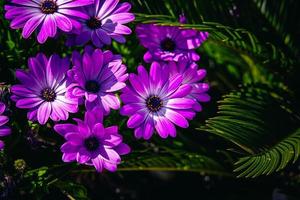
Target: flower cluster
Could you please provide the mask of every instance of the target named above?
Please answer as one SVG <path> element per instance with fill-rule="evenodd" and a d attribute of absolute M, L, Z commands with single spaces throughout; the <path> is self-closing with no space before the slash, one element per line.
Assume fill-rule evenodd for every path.
<path fill-rule="evenodd" d="M 93 44 L 98 47 L 102 47 L 105 44 L 110 44 L 111 38 L 119 42 L 125 43 L 125 39 L 122 35 L 131 33 L 130 29 L 123 25 L 134 20 L 134 15 L 129 12 L 131 6 L 127 3 L 123 3 L 119 4 L 119 0 L 21 0 L 12 0 L 10 4 L 5 6 L 6 13 L 5 14 L 6 19 L 11 20 L 10 28 L 14 29 L 18 29 L 22 28 L 22 36 L 25 38 L 29 38 L 36 29 L 38 33 L 37 38 L 38 42 L 42 44 L 49 38 L 56 37 L 58 33 L 57 29 L 67 33 L 71 34 L 74 39 L 70 44 L 84 44 L 90 40 L 92 40 Z"/>
<path fill-rule="evenodd" d="M 200 82 L 204 79 L 206 72 L 204 69 L 198 69 L 198 65 L 194 62 L 199 60 L 200 56 L 196 53 L 194 49 L 200 46 L 203 41 L 207 39 L 209 33 L 192 30 L 181 29 L 178 27 L 160 26 L 152 24 L 145 24 L 137 26 L 136 31 L 142 45 L 148 49 L 144 56 L 144 61 L 151 64 L 149 75 L 143 66 L 138 66 L 138 74 L 129 74 L 129 84 L 122 91 L 121 99 L 125 105 L 121 109 L 121 114 L 130 117 L 126 124 L 130 128 L 134 128 L 135 137 L 138 138 L 150 139 L 155 130 L 161 138 L 176 137 L 176 129 L 174 124 L 185 129 L 189 126 L 188 120 L 193 119 L 197 111 L 201 111 L 202 109 L 200 102 L 209 102 L 210 96 L 206 93 L 209 88 L 209 84 Z M 185 22 L 184 16 L 181 16 L 180 21 Z"/>
<path fill-rule="evenodd" d="M 131 31 L 125 24 L 134 20 L 134 15 L 128 11 L 132 8 L 130 4 L 126 2 L 118 4 L 118 0 L 105 0 L 107 1 L 99 0 L 95 0 L 94 4 L 83 8 L 84 13 L 88 14 L 88 18 L 79 19 L 80 24 L 82 28 L 73 30 L 73 34 L 69 35 L 67 45 L 83 45 L 91 40 L 96 47 L 100 48 L 104 45 L 110 45 L 112 39 L 116 41 L 121 43 L 125 43 L 125 37 L 122 35 L 127 35 L 131 33 Z"/>
<path fill-rule="evenodd" d="M 181 29 L 177 27 L 160 26 L 152 24 L 138 25 L 136 31 L 142 45 L 148 49 L 144 57 L 145 63 L 151 63 L 150 72 L 142 65 L 137 67 L 137 74 L 127 74 L 127 68 L 122 62 L 122 56 L 113 54 L 110 50 L 100 50 L 105 45 L 110 45 L 112 40 L 122 43 L 126 41 L 124 36 L 132 32 L 125 24 L 134 20 L 134 15 L 130 13 L 131 5 L 125 2 L 121 3 L 117 0 L 13 0 L 5 7 L 7 19 L 11 20 L 11 28 L 16 29 L 23 28 L 22 35 L 26 39 L 37 29 L 37 41 L 42 44 L 49 38 L 57 37 L 57 28 L 68 34 L 67 45 L 84 45 L 89 42 L 95 47 L 86 45 L 82 53 L 73 50 L 71 60 L 69 57 L 61 58 L 55 54 L 48 57 L 42 53 L 28 59 L 28 70 L 16 70 L 16 76 L 20 83 L 11 87 L 12 94 L 11 98 L 18 108 L 26 109 L 28 119 L 43 125 L 51 120 L 55 122 L 54 130 L 67 140 L 61 147 L 63 162 L 70 162 L 76 161 L 81 164 L 92 165 L 100 172 L 104 169 L 114 172 L 121 161 L 120 155 L 124 155 L 130 153 L 130 147 L 124 143 L 117 126 L 104 127 L 103 122 L 105 116 L 109 115 L 111 110 L 120 110 L 121 115 L 128 116 L 127 127 L 134 129 L 135 138 L 150 139 L 156 132 L 161 138 L 176 137 L 176 126 L 187 128 L 189 123 L 202 108 L 201 103 L 209 101 L 210 97 L 207 93 L 210 85 L 202 82 L 206 75 L 206 70 L 198 68 L 196 63 L 201 57 L 194 51 L 208 37 L 208 33 L 195 30 Z M 68 120 L 70 114 L 78 112 L 80 105 L 84 105 L 85 109 L 84 119 L 73 119 L 77 124 L 67 123 L 57 124 L 62 120 Z M 0 115 L 0 136 L 8 135 L 11 130 L 5 126 L 9 118 Z M 1 102 L 0 107 L 0 114 L 4 113 L 5 107 Z M 181 16 L 180 22 L 186 22 L 185 17 Z M 120 99 L 116 94 L 121 91 Z M 0 148 L 4 147 L 1 140 Z"/>

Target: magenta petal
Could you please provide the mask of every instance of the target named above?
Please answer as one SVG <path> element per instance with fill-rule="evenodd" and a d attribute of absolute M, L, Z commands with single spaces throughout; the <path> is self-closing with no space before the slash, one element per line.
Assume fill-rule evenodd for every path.
<path fill-rule="evenodd" d="M 122 138 L 123 139 L 121 135 L 117 134 L 111 134 L 110 136 L 106 136 L 106 138 L 104 142 L 102 143 L 106 146 L 110 147 L 114 147 L 118 145 L 122 142 Z"/>
<path fill-rule="evenodd" d="M 194 100 L 186 98 L 175 98 L 168 100 L 166 104 L 166 107 L 170 108 L 179 109 L 188 109 L 192 108 L 195 102 L 194 101 Z"/>
<path fill-rule="evenodd" d="M 78 149 L 79 148 L 75 145 L 69 142 L 65 143 L 61 146 L 61 151 L 65 153 L 73 153 L 77 151 Z"/>
<path fill-rule="evenodd" d="M 170 121 L 179 126 L 183 128 L 187 128 L 189 126 L 188 122 L 182 115 L 175 111 L 171 109 L 166 109 L 165 114 L 165 115 Z"/>
<path fill-rule="evenodd" d="M 192 90 L 192 86 L 188 84 L 184 84 L 186 85 L 181 85 L 174 93 L 169 96 L 169 98 L 182 98 L 187 96 Z"/>
<path fill-rule="evenodd" d="M 100 107 L 95 107 L 93 110 L 89 111 L 88 110 L 85 114 L 85 120 L 84 120 L 87 125 L 88 123 L 88 126 L 92 129 L 95 124 L 98 123 L 102 123 L 103 121 L 103 113 Z"/>
<path fill-rule="evenodd" d="M 97 28 L 96 33 L 100 39 L 102 43 L 107 44 L 107 45 L 111 44 L 111 39 L 106 32 L 100 29 L 98 29 Z"/>
<path fill-rule="evenodd" d="M 137 104 L 128 104 L 123 106 L 120 110 L 120 114 L 123 115 L 131 115 L 143 108 L 143 105 L 139 103 L 135 103 Z"/>
<path fill-rule="evenodd" d="M 99 48 L 100 48 L 104 45 L 103 44 L 99 38 L 95 31 L 92 31 L 91 36 L 92 41 L 95 46 Z"/>
<path fill-rule="evenodd" d="M 143 138 L 146 140 L 150 139 L 152 137 L 154 130 L 154 123 L 152 118 L 148 117 L 145 121 L 143 128 Z"/>
<path fill-rule="evenodd" d="M 62 160 L 65 162 L 71 162 L 76 160 L 76 157 L 77 153 L 64 153 L 62 157 Z"/>
<path fill-rule="evenodd" d="M 134 130 L 134 134 L 135 138 L 140 139 L 142 138 L 144 134 L 143 131 L 143 125 L 141 125 L 141 126 L 137 128 Z"/>
<path fill-rule="evenodd" d="M 92 131 L 94 135 L 98 138 L 103 138 L 105 134 L 104 128 L 102 124 L 100 123 L 96 123 L 98 124 L 95 124 Z"/>
<path fill-rule="evenodd" d="M 58 28 L 62 30 L 62 31 L 69 32 L 72 30 L 72 21 L 71 23 L 70 19 L 63 15 L 58 13 L 56 13 L 52 15 L 56 16 L 55 17 Z"/>
<path fill-rule="evenodd" d="M 103 164 L 104 168 L 108 170 L 109 171 L 113 172 L 117 171 L 117 164 L 106 161 L 104 161 Z"/>
<path fill-rule="evenodd" d="M 117 152 L 119 155 L 125 155 L 130 153 L 131 149 L 127 144 L 122 143 L 120 144 L 116 147 L 114 148 Z"/>
<path fill-rule="evenodd" d="M 112 94 L 109 94 L 105 95 L 103 98 L 102 96 L 103 103 L 110 107 L 111 108 L 116 110 L 120 108 L 120 103 L 119 99 L 115 96 L 117 95 Z"/>
<path fill-rule="evenodd" d="M 91 152 L 88 151 L 85 147 L 81 146 L 81 147 L 78 151 L 77 157 L 76 158 L 77 162 L 81 163 L 82 164 L 86 163 L 87 162 L 91 159 Z"/>
<path fill-rule="evenodd" d="M 6 136 L 11 134 L 11 129 L 5 126 L 1 127 L 0 128 L 0 135 L 1 137 Z"/>
<path fill-rule="evenodd" d="M 90 5 L 94 3 L 94 0 L 81 0 L 69 1 L 58 0 L 57 4 L 58 4 L 60 8 L 65 8 L 80 7 Z"/>
<path fill-rule="evenodd" d="M 153 61 L 153 57 L 151 53 L 148 51 L 144 54 L 143 60 L 144 59 L 146 63 L 149 63 Z"/>
<path fill-rule="evenodd" d="M 34 17 L 33 17 L 27 21 L 25 25 L 24 26 L 22 33 L 22 35 L 24 38 L 28 38 L 32 33 L 40 24 L 44 19 L 45 17 L 45 15 L 38 15 Z"/>
<path fill-rule="evenodd" d="M 81 32 L 76 38 L 76 44 L 81 45 L 82 45 L 88 42 L 91 38 L 91 32 L 87 31 L 83 31 L 85 32 Z"/>
<path fill-rule="evenodd" d="M 120 43 L 125 43 L 126 41 L 125 37 L 121 35 L 115 34 L 114 35 L 110 35 L 111 37 L 111 38 Z"/>
<path fill-rule="evenodd" d="M 137 77 L 135 74 L 130 74 L 129 76 L 129 80 L 135 91 L 141 96 L 145 98 L 147 94 L 146 93 L 143 83 L 139 81 L 138 75 Z"/>
<path fill-rule="evenodd" d="M 94 166 L 98 172 L 102 172 L 103 168 L 103 162 L 100 156 L 97 157 L 93 159 L 92 158 L 92 162 Z"/>
<path fill-rule="evenodd" d="M 57 29 L 55 18 L 51 15 L 47 15 L 45 18 L 43 26 L 45 26 L 48 28 L 46 29 L 47 31 L 48 36 L 53 37 L 56 35 Z"/>
<path fill-rule="evenodd" d="M 70 132 L 65 135 L 65 139 L 68 140 L 68 143 L 75 146 L 78 146 L 83 144 L 83 140 L 84 140 L 82 135 L 80 133 L 76 132 Z"/>
<path fill-rule="evenodd" d="M 197 95 L 195 96 L 198 101 L 203 102 L 209 102 L 211 98 L 210 97 L 208 94 L 199 94 L 201 95 Z"/>
<path fill-rule="evenodd" d="M 9 120 L 10 119 L 6 116 L 4 116 L 0 115 L 0 127 L 7 123 Z"/>
<path fill-rule="evenodd" d="M 162 138 L 167 138 L 169 134 L 170 135 L 173 137 L 177 136 L 176 135 L 176 130 L 174 126 L 167 118 L 159 116 L 158 116 L 156 117 L 155 118 L 155 127 L 158 133 Z"/>
<path fill-rule="evenodd" d="M 102 19 L 108 15 L 117 5 L 119 1 L 117 0 L 108 0 L 104 1 L 104 2 L 100 10 L 99 10 L 97 18 L 98 16 L 101 20 Z"/>
<path fill-rule="evenodd" d="M 63 109 L 59 104 L 60 103 L 53 102 L 52 105 L 53 103 L 52 107 L 52 111 L 50 115 L 50 118 L 54 121 L 64 120 L 68 119 L 69 115 L 68 112 Z"/>
<path fill-rule="evenodd" d="M 76 132 L 78 131 L 77 126 L 76 126 L 72 124 L 57 124 L 54 126 L 54 130 L 58 133 L 63 136 L 66 136 L 64 135 L 70 132 Z"/>
<path fill-rule="evenodd" d="M 19 108 L 33 108 L 40 105 L 40 104 L 44 102 L 39 98 L 37 97 L 35 98 L 25 98 L 18 100 L 16 106 Z"/>
<path fill-rule="evenodd" d="M 48 33 L 48 28 L 45 24 L 44 22 L 41 27 L 40 32 L 38 34 L 37 39 L 40 44 L 41 44 L 45 43 L 49 36 Z"/>
<path fill-rule="evenodd" d="M 190 109 L 186 110 L 176 110 L 176 112 L 180 114 L 185 118 L 191 120 L 195 117 L 196 114 L 194 110 Z M 193 109 L 195 109 L 194 106 Z M 196 111 L 198 111 L 197 109 Z"/>
<path fill-rule="evenodd" d="M 103 149 L 101 152 L 101 154 L 105 160 L 107 160 L 111 162 L 120 163 L 121 161 L 121 159 L 118 153 L 113 149 L 110 149 L 106 148 L 108 149 Z"/>
<path fill-rule="evenodd" d="M 143 123 L 147 115 L 147 114 L 143 112 L 139 112 L 135 114 L 130 117 L 127 123 L 127 125 L 129 128 L 133 128 L 137 127 L 142 123 Z"/>
<path fill-rule="evenodd" d="M 44 125 L 48 120 L 49 119 L 52 108 L 51 107 L 51 103 L 47 102 L 43 103 L 38 109 L 37 114 L 37 118 L 40 124 Z"/>

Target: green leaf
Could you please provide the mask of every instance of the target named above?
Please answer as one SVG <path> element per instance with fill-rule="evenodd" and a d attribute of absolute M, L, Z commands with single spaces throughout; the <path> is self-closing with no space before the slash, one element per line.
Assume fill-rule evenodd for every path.
<path fill-rule="evenodd" d="M 163 152 L 157 153 L 157 155 L 153 154 L 143 153 L 133 153 L 129 158 L 125 158 L 123 163 L 119 166 L 118 170 L 121 171 L 177 171 L 198 172 L 198 173 L 215 175 L 224 176 L 230 176 L 230 173 L 226 172 L 225 168 L 215 160 L 207 156 L 195 153 L 187 152 L 180 150 L 170 150 L 169 148 L 168 152 Z"/>
<path fill-rule="evenodd" d="M 260 175 L 267 174 L 283 169 L 290 162 L 295 162 L 299 156 L 300 140 L 299 117 L 292 105 L 292 97 L 288 92 L 262 85 L 256 85 L 254 86 L 248 85 L 236 91 L 224 96 L 223 100 L 220 101 L 219 111 L 217 116 L 206 121 L 206 126 L 201 129 L 222 137 L 227 140 L 235 144 L 244 151 L 244 155 L 235 163 L 236 167 L 234 171 L 239 173 L 238 177 L 255 177 Z"/>
<path fill-rule="evenodd" d="M 299 49 L 295 41 L 294 35 L 290 33 L 296 32 L 296 28 L 294 28 L 295 24 L 291 23 L 291 20 L 293 20 L 293 18 L 292 14 L 296 12 L 297 12 L 297 8 L 299 7 L 299 1 L 293 0 L 279 0 L 275 1 L 271 0 L 252 0 L 252 1 L 259 12 L 265 19 L 269 24 L 280 36 L 281 41 L 292 51 L 295 56 L 299 53 Z"/>
<path fill-rule="evenodd" d="M 299 157 L 300 147 L 300 129 L 297 129 L 296 131 L 269 149 L 267 149 L 258 154 L 248 156 L 240 158 L 238 162 L 235 163 L 236 167 L 234 171 L 240 173 L 239 177 L 256 177 L 262 175 L 268 175 L 274 172 L 274 171 L 278 171 L 285 168 L 290 162 L 294 163 Z"/>

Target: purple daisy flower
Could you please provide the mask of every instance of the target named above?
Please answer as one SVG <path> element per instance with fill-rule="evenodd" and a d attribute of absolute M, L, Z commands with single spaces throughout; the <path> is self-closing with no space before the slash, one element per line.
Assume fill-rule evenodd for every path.
<path fill-rule="evenodd" d="M 82 56 L 77 52 L 73 52 L 72 59 L 74 67 L 68 71 L 68 75 L 70 84 L 67 90 L 67 96 L 72 97 L 78 98 L 80 103 L 85 98 L 85 105 L 88 110 L 92 110 L 95 106 L 100 106 L 106 116 L 109 112 L 111 108 L 116 110 L 120 108 L 120 101 L 114 93 L 115 92 L 125 87 L 126 86 L 125 82 L 129 76 L 126 72 L 126 66 L 122 64 L 122 58 L 117 55 L 113 55 L 111 51 L 107 51 L 103 52 L 99 49 L 93 50 L 89 48 L 86 48 L 84 53 Z"/>
<path fill-rule="evenodd" d="M 61 150 L 64 153 L 62 158 L 64 162 L 69 162 L 76 161 L 81 164 L 92 165 L 95 167 L 98 172 L 102 172 L 104 168 L 110 171 L 117 171 L 117 166 L 121 161 L 120 155 L 124 155 L 130 153 L 130 147 L 126 144 L 122 142 L 122 136 L 118 132 L 118 126 L 113 126 L 105 128 L 102 123 L 103 119 L 103 114 L 100 107 L 96 107 L 91 111 L 87 111 L 85 114 L 84 121 L 75 118 L 77 125 L 69 124 L 58 124 L 54 126 L 55 131 L 64 137 L 68 141 L 62 145 Z"/>
<path fill-rule="evenodd" d="M 15 101 L 18 108 L 29 109 L 29 111 L 27 115 L 28 119 L 33 121 L 38 120 L 39 124 L 44 124 L 48 121 L 49 117 L 54 121 L 64 120 L 68 119 L 69 115 L 68 113 L 74 113 L 78 111 L 77 99 L 65 98 L 66 88 L 66 74 L 70 64 L 68 58 L 61 59 L 58 55 L 53 55 L 48 59 L 44 54 L 40 53 L 35 57 L 31 58 L 28 61 L 29 71 L 17 70 L 16 72 L 16 76 L 22 84 L 14 85 L 11 89 L 13 94 L 11 99 Z"/>
<path fill-rule="evenodd" d="M 190 93 L 187 97 L 192 99 L 196 102 L 195 103 L 193 107 L 195 111 L 201 111 L 202 107 L 199 102 L 206 102 L 210 101 L 210 96 L 206 93 L 209 89 L 209 85 L 210 84 L 201 82 L 205 77 L 206 75 L 206 70 L 204 69 L 198 69 L 198 65 L 196 63 L 183 59 L 179 60 L 179 62 L 170 62 L 164 66 L 169 68 L 170 76 L 176 76 L 177 74 L 181 74 L 183 79 L 182 84 L 188 84 L 192 86 L 192 89 Z"/>
<path fill-rule="evenodd" d="M 4 103 L 0 102 L 0 137 L 6 136 L 10 134 L 11 133 L 11 129 L 7 126 L 5 125 L 9 120 L 9 118 L 7 116 L 3 115 L 4 111 L 5 111 L 6 107 Z M 4 144 L 3 141 L 0 140 L 0 150 L 4 148 Z"/>
<path fill-rule="evenodd" d="M 29 38 L 32 33 L 37 29 L 39 29 L 39 32 L 37 36 L 38 43 L 44 43 L 48 37 L 55 37 L 57 33 L 57 28 L 65 32 L 70 32 L 74 26 L 75 27 L 79 28 L 80 24 L 76 20 L 76 18 L 80 18 L 87 19 L 88 15 L 80 11 L 76 10 L 76 8 L 92 4 L 95 1 L 91 0 L 12 0 L 10 5 L 6 5 L 5 8 L 6 11 L 5 18 L 11 20 L 10 28 L 14 29 L 18 29 L 23 28 L 22 35 L 25 38 Z"/>
<path fill-rule="evenodd" d="M 170 134 L 171 138 L 176 136 L 176 130 L 174 124 L 186 129 L 189 125 L 187 119 L 191 119 L 195 116 L 195 112 L 192 108 L 195 102 L 192 99 L 186 98 L 192 89 L 192 87 L 188 84 L 182 84 L 183 79 L 180 74 L 170 77 L 169 76 L 169 71 L 167 67 L 162 67 L 158 62 L 153 62 L 151 66 L 149 75 L 143 66 L 138 66 L 138 75 L 132 74 L 129 75 L 129 80 L 131 84 L 125 87 L 121 95 L 121 99 L 125 105 L 121 109 L 120 114 L 130 116 L 127 125 L 130 128 L 134 128 L 135 137 L 140 138 L 149 139 L 152 135 L 155 129 L 161 138 L 167 138 Z"/>
<path fill-rule="evenodd" d="M 144 56 L 145 62 L 149 63 L 153 61 L 177 61 L 182 58 L 186 58 L 193 61 L 196 61 L 200 59 L 200 56 L 196 53 L 194 49 L 198 47 L 206 40 L 208 36 L 208 32 L 200 32 L 196 30 L 180 29 L 179 27 L 163 26 L 156 25 L 152 24 L 142 24 L 137 27 L 136 31 L 137 35 L 140 40 L 141 44 L 148 50 Z"/>
<path fill-rule="evenodd" d="M 133 14 L 128 12 L 132 7 L 128 2 L 120 3 L 119 4 L 119 0 L 95 0 L 94 5 L 82 9 L 89 15 L 89 18 L 80 20 L 82 27 L 79 31 L 75 31 L 75 35 L 70 35 L 67 45 L 82 45 L 86 43 L 91 40 L 93 44 L 97 47 L 101 48 L 103 45 L 107 45 L 111 44 L 111 38 L 121 43 L 125 43 L 125 37 L 122 35 L 127 35 L 131 33 L 131 30 L 127 26 L 123 25 L 134 20 L 135 18 Z"/>

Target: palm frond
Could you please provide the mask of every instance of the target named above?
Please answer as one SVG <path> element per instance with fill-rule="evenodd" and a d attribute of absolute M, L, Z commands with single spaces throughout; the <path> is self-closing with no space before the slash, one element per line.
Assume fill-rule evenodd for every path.
<path fill-rule="evenodd" d="M 287 0 L 289 1 L 283 0 L 274 1 L 270 0 L 252 0 L 252 1 L 257 9 L 274 30 L 276 31 L 281 38 L 282 43 L 284 43 L 290 50 L 294 55 L 298 55 L 299 54 L 299 50 L 297 44 L 295 43 L 295 39 L 293 34 L 295 31 L 295 24 L 292 23 L 294 16 L 291 15 L 295 13 L 297 13 L 296 8 L 297 9 L 299 5 L 299 1 L 293 0 Z"/>
<path fill-rule="evenodd" d="M 254 86 L 248 85 L 236 91 L 224 96 L 223 100 L 220 101 L 219 111 L 217 116 L 206 121 L 206 126 L 201 129 L 219 136 L 235 144 L 244 151 L 244 155 L 236 164 L 235 172 L 238 172 L 240 177 L 244 176 L 249 177 L 255 177 L 264 174 L 269 174 L 284 168 L 290 162 L 295 162 L 299 155 L 300 140 L 299 125 L 299 117 L 296 113 L 295 109 L 291 106 L 291 99 L 288 93 L 262 86 Z"/>
<path fill-rule="evenodd" d="M 235 172 L 240 173 L 238 177 L 256 177 L 262 175 L 268 175 L 274 172 L 274 171 L 278 171 L 284 169 L 290 162 L 295 163 L 299 157 L 300 151 L 300 129 L 297 130 L 271 148 L 261 152 L 261 153 L 240 158 L 239 161 L 235 163 L 236 167 Z"/>

